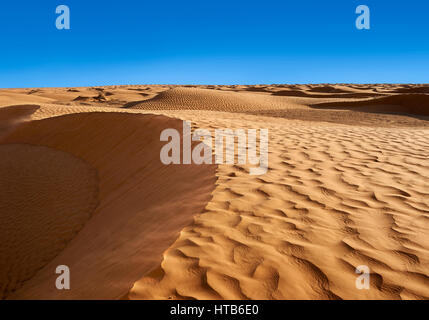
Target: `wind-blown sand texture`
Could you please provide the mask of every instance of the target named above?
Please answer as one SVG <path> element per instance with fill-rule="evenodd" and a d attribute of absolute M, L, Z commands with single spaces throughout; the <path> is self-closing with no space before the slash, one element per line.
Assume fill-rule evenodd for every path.
<path fill-rule="evenodd" d="M 429 299 L 429 86 L 423 85 L 325 85 L 187 86 L 125 86 L 84 88 L 0 89 L 0 189 L 0 298 L 19 299 L 333 299 Z M 247 165 L 187 165 L 165 166 L 159 162 L 160 132 L 166 128 L 182 128 L 179 119 L 192 121 L 193 128 L 265 128 L 269 129 L 269 170 L 265 175 L 251 176 Z M 55 266 L 67 264 L 72 274 L 71 291 L 55 290 Z M 366 264 L 371 270 L 371 290 L 357 290 L 355 267 Z"/>

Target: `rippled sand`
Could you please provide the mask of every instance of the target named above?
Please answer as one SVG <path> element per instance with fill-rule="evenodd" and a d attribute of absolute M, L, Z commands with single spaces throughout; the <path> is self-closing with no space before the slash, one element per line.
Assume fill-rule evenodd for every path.
<path fill-rule="evenodd" d="M 73 298 L 194 299 L 429 299 L 429 171 L 428 86 L 394 85 L 261 85 L 257 86 L 135 86 L 0 90 L 0 106 L 24 104 L 28 107 L 0 108 L 0 152 L 4 153 L 0 165 L 3 198 L 11 202 L 3 206 L 0 225 L 14 231 L 1 232 L 0 256 L 8 257 L 0 267 L 0 287 L 5 298 L 69 299 Z M 193 129 L 240 128 L 269 128 L 269 169 L 265 175 L 251 176 L 247 165 L 165 166 L 159 163 L 159 133 L 166 127 L 180 128 L 181 123 L 178 119 L 193 121 Z M 27 264 L 29 246 L 28 233 L 35 239 L 44 226 L 36 223 L 37 216 L 52 224 L 52 239 L 62 239 L 57 242 L 34 241 L 41 253 L 30 257 L 33 264 Z M 61 293 L 53 287 L 55 265 L 68 264 L 73 275 L 72 290 Z M 370 269 L 371 290 L 357 290 L 355 267 L 366 264 Z M 60 196 L 46 211 L 41 203 L 51 203 L 43 197 L 52 189 Z M 20 210 L 23 197 L 32 199 L 31 210 Z M 13 182 L 14 190 L 8 188 L 3 176 Z M 20 248 L 13 257 L 9 249 Z M 19 180 L 13 172 L 24 172 Z M 55 185 L 69 188 L 65 192 Z M 55 183 L 49 176 L 59 177 Z"/>

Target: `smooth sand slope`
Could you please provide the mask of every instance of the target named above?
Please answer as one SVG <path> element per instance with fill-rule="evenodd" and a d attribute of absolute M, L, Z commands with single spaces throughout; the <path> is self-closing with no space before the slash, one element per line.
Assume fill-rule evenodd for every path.
<path fill-rule="evenodd" d="M 34 112 L 40 108 L 36 105 L 16 105 L 18 106 L 6 107 L 0 109 L 0 137 L 13 129 L 17 125 L 23 122 L 27 121 Z"/>
<path fill-rule="evenodd" d="M 32 96 L 40 108 L 20 117 L 38 121 L 19 123 L 1 137 L 0 147 L 8 161 L 0 160 L 0 171 L 15 187 L 1 200 L 10 202 L 0 218 L 9 231 L 0 253 L 15 260 L 0 266 L 8 275 L 0 279 L 15 279 L 3 291 L 3 298 L 55 298 L 202 299 L 429 299 L 429 145 L 426 85 L 340 85 L 183 86 L 132 86 L 93 88 L 17 89 L 13 92 L 0 90 L 0 100 L 9 105 Z M 240 128 L 269 128 L 269 171 L 263 176 L 250 176 L 248 165 L 190 166 L 163 166 L 159 164 L 159 133 L 166 126 L 179 128 L 182 124 L 174 118 L 192 121 L 193 129 Z M 52 224 L 53 245 L 33 240 L 42 254 L 31 257 L 31 263 L 22 263 L 29 255 L 26 235 L 34 228 L 31 236 L 36 239 L 46 223 Z M 72 290 L 62 293 L 53 288 L 55 267 L 60 264 L 69 265 L 73 275 Z M 355 267 L 366 264 L 371 270 L 371 290 L 357 290 Z M 52 202 L 53 211 L 39 212 L 48 190 L 59 192 L 61 201 Z M 31 198 L 32 209 L 13 217 L 23 198 Z M 95 101 L 99 91 L 107 97 L 121 96 L 120 101 Z M 59 163 L 73 174 L 59 172 L 51 163 Z M 144 91 L 152 92 L 153 99 L 135 95 Z M 25 223 L 39 216 L 43 217 L 45 223 Z M 73 213 L 64 211 L 61 204 L 79 210 Z M 20 248 L 14 256 L 9 252 L 11 247 Z M 79 96 L 92 96 L 88 99 L 71 101 Z M 51 182 L 51 175 L 65 182 Z M 49 104 L 36 101 L 41 98 L 50 100 Z M 91 209 L 95 198 L 98 202 L 95 209 Z M 94 182 L 98 189 L 94 196 Z"/>
<path fill-rule="evenodd" d="M 97 172 L 83 161 L 66 153 L 42 146 L 32 146 L 20 144 L 0 145 L 0 210 L 1 214 L 0 235 L 0 297 L 4 298 L 17 289 L 27 280 L 33 277 L 35 273 L 58 255 L 81 229 L 91 216 L 98 203 L 98 189 Z"/>
<path fill-rule="evenodd" d="M 2 189 L 2 202 L 0 254 L 3 265 L 0 269 L 2 297 L 39 299 L 104 298 L 119 298 L 125 295 L 136 279 L 159 264 L 161 254 L 176 237 L 181 229 L 192 221 L 192 216 L 204 208 L 214 187 L 215 166 L 164 166 L 159 159 L 160 142 L 159 135 L 164 128 L 181 128 L 181 122 L 161 116 L 137 115 L 117 113 L 79 113 L 30 122 L 22 125 L 0 141 Z M 55 268 L 59 265 L 68 265 L 73 274 L 73 291 L 59 291 L 55 289 Z"/>

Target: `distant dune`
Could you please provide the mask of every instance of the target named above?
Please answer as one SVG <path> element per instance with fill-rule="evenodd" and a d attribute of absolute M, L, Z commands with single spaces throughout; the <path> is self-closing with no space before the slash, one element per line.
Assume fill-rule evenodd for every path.
<path fill-rule="evenodd" d="M 263 95 L 255 93 L 247 93 L 215 90 L 200 88 L 174 88 L 167 91 L 162 92 L 154 98 L 133 106 L 136 109 L 159 110 L 208 110 L 213 111 L 244 112 L 265 110 L 285 107 L 281 98 L 268 95 Z"/>
<path fill-rule="evenodd" d="M 241 113 L 308 121 L 322 121 L 334 123 L 355 124 L 384 127 L 389 126 L 428 126 L 429 122 L 419 118 L 402 116 L 397 114 L 406 114 L 418 116 L 428 116 L 428 95 L 387 95 L 376 93 L 368 89 L 362 90 L 350 88 L 349 91 L 342 89 L 333 90 L 330 86 L 317 87 L 298 90 L 284 90 L 284 87 L 262 88 L 263 92 L 241 87 L 228 88 L 229 90 L 222 88 L 215 90 L 202 87 L 176 87 L 162 92 L 152 99 L 128 103 L 126 107 L 144 110 L 199 110 Z M 315 95 L 309 91 L 320 92 L 329 92 L 322 95 Z M 368 100 L 368 97 L 376 97 L 382 95 L 382 97 Z M 258 86 L 256 89 L 261 90 Z"/>
<path fill-rule="evenodd" d="M 416 87 L 414 86 L 410 86 L 408 87 L 398 88 L 388 91 L 391 93 L 401 93 L 405 94 L 422 93 L 429 94 L 429 86 L 420 86 Z"/>
<path fill-rule="evenodd" d="M 408 94 L 404 95 L 397 95 L 384 97 L 370 100 L 347 102 L 335 102 L 318 104 L 312 105 L 312 107 L 323 108 L 331 108 L 346 109 L 366 112 L 385 113 L 399 113 L 429 116 L 429 95 L 421 94 Z"/>
<path fill-rule="evenodd" d="M 380 96 L 381 95 L 376 93 L 354 92 L 347 92 L 333 93 L 325 94 L 327 93 L 322 94 L 306 93 L 305 91 L 295 90 L 280 90 L 282 91 L 277 91 L 271 94 L 278 96 L 298 97 L 313 98 L 340 98 L 344 99 L 351 98 L 367 98 L 376 96 Z"/>

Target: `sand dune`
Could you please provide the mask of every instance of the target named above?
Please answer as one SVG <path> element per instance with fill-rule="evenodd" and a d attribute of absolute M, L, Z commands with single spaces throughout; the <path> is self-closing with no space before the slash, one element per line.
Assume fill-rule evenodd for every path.
<path fill-rule="evenodd" d="M 13 129 L 17 125 L 29 119 L 30 115 L 34 113 L 40 107 L 36 105 L 16 105 L 18 106 L 13 106 L 0 108 L 0 138 L 4 134 Z"/>
<path fill-rule="evenodd" d="M 208 201 L 215 182 L 215 166 L 165 166 L 159 161 L 160 131 L 166 128 L 178 128 L 182 122 L 160 116 L 151 116 L 116 113 L 80 113 L 25 123 L 0 142 L 0 150 L 6 153 L 15 148 L 12 156 L 2 161 L 2 191 L 8 190 L 8 183 L 15 180 L 14 189 L 4 194 L 2 204 L 7 213 L 21 210 L 19 217 L 11 219 L 2 215 L 1 228 L 17 227 L 24 234 L 30 233 L 34 225 L 34 233 L 25 237 L 17 235 L 11 239 L 8 232 L 2 234 L 1 248 L 2 258 L 14 256 L 10 250 L 19 249 L 14 260 L 6 263 L 0 270 L 1 287 L 7 287 L 3 294 L 23 285 L 21 289 L 9 294 L 8 298 L 54 299 L 88 298 L 118 298 L 126 294 L 134 281 L 158 264 L 162 253 L 174 240 L 181 229 L 192 221 L 192 216 L 200 212 Z M 73 275 L 73 291 L 57 291 L 54 285 L 56 276 L 54 272 L 57 265 L 69 265 Z M 16 280 L 10 276 L 10 267 L 19 276 Z M 27 204 L 32 208 L 24 207 L 26 197 L 33 200 Z M 26 259 L 39 258 L 29 266 Z M 38 249 L 29 258 L 27 253 L 33 249 Z M 27 248 L 30 235 L 33 245 Z M 36 275 L 22 285 L 22 280 L 28 280 L 37 271 Z M 51 233 L 44 232 L 48 226 Z M 99 205 L 94 207 L 95 199 Z M 19 173 L 24 172 L 21 180 Z M 39 250 L 47 255 L 38 254 Z"/>
<path fill-rule="evenodd" d="M 154 98 L 133 106 L 135 109 L 158 110 L 203 110 L 216 111 L 239 112 L 243 112 L 278 109 L 287 107 L 284 100 L 280 97 L 276 97 L 269 95 L 263 95 L 255 93 L 247 93 L 222 91 L 200 88 L 184 88 L 175 88 L 162 92 Z M 297 105 L 298 108 L 302 106 Z"/>
<path fill-rule="evenodd" d="M 410 86 L 410 87 L 397 88 L 389 91 L 391 93 L 413 94 L 416 93 L 423 93 L 428 94 L 429 92 L 429 86 L 417 86 L 419 87 L 414 86 Z"/>
<path fill-rule="evenodd" d="M 429 95 L 421 94 L 409 94 L 405 95 L 396 95 L 369 100 L 348 102 L 335 102 L 312 105 L 312 107 L 323 108 L 334 108 L 355 110 L 367 112 L 386 113 L 404 113 L 418 115 L 429 116 Z"/>
<path fill-rule="evenodd" d="M 154 98 L 145 101 L 129 104 L 132 109 L 151 110 L 199 110 L 244 113 L 297 120 L 351 124 L 385 127 L 396 126 L 428 126 L 429 122 L 424 119 L 396 114 L 403 113 L 406 107 L 410 114 L 420 115 L 426 113 L 427 95 L 399 96 L 389 96 L 371 100 L 362 100 L 358 98 L 374 96 L 374 93 L 362 93 L 339 94 L 344 96 L 340 98 L 336 95 L 327 94 L 323 98 L 319 96 L 313 97 L 303 91 L 299 94 L 289 96 L 289 94 L 284 95 L 285 90 L 275 90 L 269 94 L 238 91 L 212 90 L 201 88 L 182 88 L 178 87 L 162 92 Z M 347 107 L 349 105 L 354 108 Z"/>
<path fill-rule="evenodd" d="M 336 87 L 331 85 L 325 85 L 321 86 L 315 86 L 309 89 L 310 92 L 325 93 L 346 93 L 350 92 L 349 90 L 345 90 L 341 88 Z"/>
<path fill-rule="evenodd" d="M 83 161 L 66 153 L 55 150 L 51 148 L 21 144 L 0 145 L 0 247 L 0 298 L 4 298 L 22 286 L 25 281 L 32 278 L 37 272 L 62 251 L 76 234 L 90 218 L 98 203 L 98 187 L 97 172 Z"/>
<path fill-rule="evenodd" d="M 32 103 L 41 106 L 0 108 L 0 120 L 12 124 L 0 139 L 1 210 L 0 231 L 0 286 L 3 298 L 70 299 L 118 298 L 135 299 L 429 299 L 429 150 L 427 108 L 427 94 L 402 95 L 401 91 L 419 93 L 426 86 L 404 85 L 349 85 L 345 84 L 297 85 L 161 86 L 115 86 L 91 88 L 69 88 L 0 90 L 0 100 L 7 104 Z M 269 128 L 269 170 L 264 176 L 251 176 L 247 165 L 191 166 L 162 166 L 159 161 L 159 132 L 168 127 L 181 129 L 180 119 L 192 121 L 193 129 L 240 128 Z M 71 291 L 55 290 L 55 267 L 61 264 L 69 265 L 72 273 Z M 370 269 L 371 290 L 357 290 L 355 267 L 366 264 Z M 46 238 L 39 237 L 46 224 L 52 226 Z M 89 97 L 89 101 L 72 101 L 79 96 Z M 30 255 L 36 249 L 42 254 Z M 72 207 L 77 212 L 64 212 Z"/>
<path fill-rule="evenodd" d="M 128 103 L 132 102 L 141 101 L 155 97 L 158 93 L 171 88 L 167 86 L 109 86 L 107 87 L 93 87 L 89 88 L 85 87 L 73 88 L 49 88 L 27 89 L 0 89 L 0 105 L 10 105 L 34 103 L 35 104 L 46 104 L 67 105 L 76 106 L 80 105 L 106 107 L 121 107 Z"/>
<path fill-rule="evenodd" d="M 273 93 L 272 94 L 276 96 L 303 97 L 310 98 L 339 98 L 343 99 L 348 98 L 367 98 L 371 97 L 378 96 L 381 94 L 373 93 L 357 92 L 349 93 L 351 92 L 345 93 L 338 93 L 320 94 L 306 93 L 308 92 L 297 90 L 280 90 L 282 91 L 277 91 Z"/>
<path fill-rule="evenodd" d="M 0 90 L 0 105 L 3 106 L 9 105 L 28 104 L 50 103 L 53 102 L 53 99 L 46 97 L 42 97 L 27 93 L 31 90 L 19 89 L 10 89 L 6 90 Z"/>

